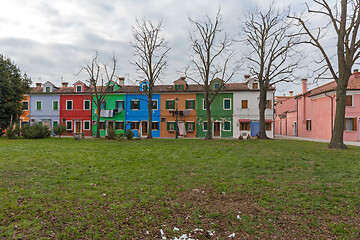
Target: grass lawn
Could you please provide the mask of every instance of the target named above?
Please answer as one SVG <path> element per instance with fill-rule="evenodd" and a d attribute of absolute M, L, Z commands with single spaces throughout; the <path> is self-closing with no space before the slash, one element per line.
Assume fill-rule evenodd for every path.
<path fill-rule="evenodd" d="M 277 140 L 267 141 L 252 141 L 218 140 L 212 141 L 180 139 L 157 139 L 126 142 L 88 139 L 77 141 L 70 138 L 62 139 L 53 138 L 38 140 L 9 140 L 0 137 L 0 238 L 11 239 L 138 239 L 176 239 L 185 234 L 196 239 L 227 239 L 235 234 L 234 239 L 267 239 L 271 238 L 292 239 L 351 239 L 360 238 L 360 148 L 350 146 L 348 151 L 329 151 L 323 143 Z"/>

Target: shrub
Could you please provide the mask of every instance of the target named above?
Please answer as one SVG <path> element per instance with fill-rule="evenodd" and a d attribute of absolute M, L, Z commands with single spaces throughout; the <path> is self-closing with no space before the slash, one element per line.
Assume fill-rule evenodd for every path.
<path fill-rule="evenodd" d="M 66 131 L 66 126 L 64 124 L 60 124 L 58 125 L 53 127 L 53 130 L 54 134 L 60 138 L 62 134 Z"/>
<path fill-rule="evenodd" d="M 108 128 L 108 132 L 107 130 L 108 135 L 108 139 L 114 140 L 116 136 L 116 131 L 112 128 Z"/>
<path fill-rule="evenodd" d="M 35 124 L 24 126 L 23 125 L 22 131 L 21 129 L 22 134 L 25 138 L 32 139 L 42 138 L 46 138 L 50 136 L 51 132 L 47 126 L 43 126 L 39 123 L 33 123 Z"/>
<path fill-rule="evenodd" d="M 131 140 L 134 136 L 134 134 L 132 130 L 130 129 L 129 128 L 126 132 L 126 136 L 127 140 Z"/>
<path fill-rule="evenodd" d="M 116 134 L 116 135 L 115 139 L 120 141 L 125 140 L 126 136 L 125 137 L 125 133 L 120 133 Z"/>
<path fill-rule="evenodd" d="M 10 125 L 6 130 L 6 137 L 9 139 L 14 139 L 16 138 L 16 134 L 15 129 L 14 131 Z"/>
<path fill-rule="evenodd" d="M 20 125 L 21 124 L 16 124 L 15 129 L 14 128 L 15 135 L 19 137 L 21 132 Z"/>

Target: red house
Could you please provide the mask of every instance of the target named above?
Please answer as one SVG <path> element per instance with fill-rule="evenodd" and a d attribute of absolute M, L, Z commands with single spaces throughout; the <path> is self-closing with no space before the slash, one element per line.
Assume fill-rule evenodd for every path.
<path fill-rule="evenodd" d="M 66 127 L 66 131 L 63 135 L 71 136 L 75 133 L 83 133 L 87 136 L 91 136 L 91 93 L 90 89 L 86 84 L 81 81 L 77 81 L 74 85 L 74 87 L 68 87 L 68 82 L 63 82 L 60 91 L 60 120 L 62 125 L 63 123 Z"/>

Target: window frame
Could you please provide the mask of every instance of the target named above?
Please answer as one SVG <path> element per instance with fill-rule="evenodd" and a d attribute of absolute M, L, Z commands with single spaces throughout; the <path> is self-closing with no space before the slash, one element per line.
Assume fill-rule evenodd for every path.
<path fill-rule="evenodd" d="M 140 110 L 140 100 L 131 100 L 130 103 L 130 109 L 133 110 Z M 134 106 L 133 102 L 134 104 L 134 102 L 138 102 L 138 108 L 133 108 Z"/>
<path fill-rule="evenodd" d="M 231 121 L 224 121 L 223 124 L 223 129 L 221 130 L 228 132 L 230 132 L 232 130 Z M 225 123 L 229 123 L 229 127 L 230 127 L 227 131 L 225 128 Z"/>
<path fill-rule="evenodd" d="M 250 122 L 240 122 L 240 127 L 239 125 L 240 131 L 250 131 Z"/>
<path fill-rule="evenodd" d="M 57 125 L 58 127 L 59 123 L 57 120 L 53 120 L 55 121 L 52 121 L 52 127 L 55 127 L 55 123 L 56 123 L 56 127 Z"/>
<path fill-rule="evenodd" d="M 270 122 L 265 122 L 265 131 L 272 131 L 272 123 Z M 266 127 L 269 126 L 268 128 Z"/>
<path fill-rule="evenodd" d="M 86 131 L 91 130 L 91 121 L 89 120 L 84 120 L 83 123 L 83 130 Z M 89 127 L 87 128 L 85 128 L 86 124 L 87 122 L 89 125 Z"/>
<path fill-rule="evenodd" d="M 175 126 L 176 122 L 174 121 L 167 121 L 167 131 L 171 132 L 175 132 Z M 173 129 L 170 129 L 170 124 L 172 124 L 173 125 Z"/>
<path fill-rule="evenodd" d="M 120 108 L 117 108 L 118 102 L 122 102 L 122 109 L 120 110 L 124 110 L 125 109 L 125 105 L 124 100 L 116 100 L 115 103 L 115 108 L 118 109 Z"/>
<path fill-rule="evenodd" d="M 272 107 L 272 100 L 266 100 L 266 109 L 271 109 Z"/>
<path fill-rule="evenodd" d="M 101 121 L 99 122 L 99 130 L 105 130 L 105 121 Z M 102 126 L 102 125 L 104 125 Z M 101 128 L 102 127 L 102 128 Z"/>
<path fill-rule="evenodd" d="M 166 99 L 165 102 L 165 106 L 166 110 L 175 110 L 176 106 L 175 99 Z M 172 107 L 174 108 L 170 108 L 168 103 L 171 102 L 172 102 L 174 106 Z"/>
<path fill-rule="evenodd" d="M 28 111 L 29 109 L 29 101 L 22 101 L 22 110 L 24 111 Z M 27 104 L 27 108 L 25 109 L 24 110 L 23 106 L 25 102 Z"/>
<path fill-rule="evenodd" d="M 131 121 L 130 125 L 130 129 L 133 130 L 139 130 L 140 123 L 137 121 Z M 133 128 L 132 125 L 134 123 L 136 127 L 137 125 L 137 128 Z"/>
<path fill-rule="evenodd" d="M 83 100 L 83 110 L 92 110 L 91 109 L 91 101 L 89 100 Z M 89 102 L 89 108 L 87 109 L 86 106 L 86 102 Z"/>
<path fill-rule="evenodd" d="M 158 110 L 158 99 L 152 99 L 151 105 L 152 103 L 151 109 L 154 110 Z M 156 102 L 156 108 L 153 108 L 153 103 Z"/>
<path fill-rule="evenodd" d="M 58 111 L 59 109 L 59 101 L 57 100 L 53 100 L 52 103 L 52 110 L 54 111 Z M 54 109 L 54 103 L 57 102 L 57 109 Z"/>
<path fill-rule="evenodd" d="M 202 124 L 203 131 L 207 131 L 206 132 L 208 131 L 207 121 L 203 121 Z M 205 126 L 206 124 L 206 128 L 205 130 Z"/>
<path fill-rule="evenodd" d="M 159 122 L 157 121 L 153 121 L 152 124 L 152 130 L 154 131 L 158 131 L 159 129 Z M 157 128 L 154 128 L 154 123 L 157 124 Z"/>
<path fill-rule="evenodd" d="M 75 88 L 76 88 L 76 92 L 81 92 L 82 92 L 82 85 L 76 85 Z M 80 91 L 78 89 L 78 87 L 80 87 Z"/>
<path fill-rule="evenodd" d="M 36 102 L 36 106 L 35 110 L 37 111 L 41 111 L 42 109 L 42 101 L 41 100 L 37 100 Z M 38 105 L 40 102 L 40 108 L 39 110 Z"/>
<path fill-rule="evenodd" d="M 312 124 L 311 119 L 306 119 L 306 123 L 305 121 L 306 125 L 305 127 L 306 131 L 311 131 L 312 129 Z"/>
<path fill-rule="evenodd" d="M 231 98 L 224 98 L 223 101 L 223 110 L 229 111 L 230 110 L 231 112 L 232 108 L 232 103 Z M 225 108 L 225 101 L 226 101 L 229 100 L 230 102 L 230 108 L 228 109 Z"/>
<path fill-rule="evenodd" d="M 66 110 L 73 110 L 73 100 L 66 100 Z M 68 102 L 71 102 L 71 109 L 68 108 Z"/>
<path fill-rule="evenodd" d="M 252 85 L 252 89 L 259 89 L 259 85 L 258 82 L 253 82 Z M 254 87 L 255 84 L 256 87 Z"/>
<path fill-rule="evenodd" d="M 125 129 L 125 125 L 124 121 L 115 121 L 115 130 L 124 130 Z M 120 128 L 117 128 L 117 124 L 120 124 Z"/>
<path fill-rule="evenodd" d="M 73 124 L 72 120 L 66 120 L 66 131 L 72 131 L 73 129 Z M 71 125 L 71 128 L 68 128 L 68 123 L 72 124 Z"/>
<path fill-rule="evenodd" d="M 186 131 L 189 132 L 194 132 L 195 130 L 195 121 L 187 121 L 185 127 L 186 125 Z M 188 124 L 191 124 L 192 125 L 192 129 L 190 130 L 189 131 Z"/>
<path fill-rule="evenodd" d="M 185 106 L 186 110 L 195 110 L 195 106 L 196 102 L 195 99 L 186 99 L 185 102 Z M 189 104 L 187 103 L 191 102 L 193 106 L 192 108 L 189 108 Z"/>
<path fill-rule="evenodd" d="M 51 87 L 50 86 L 46 86 L 45 89 L 45 93 L 50 93 L 51 91 Z"/>
<path fill-rule="evenodd" d="M 344 122 L 344 131 L 347 132 L 356 132 L 357 130 L 357 126 L 358 118 L 356 117 L 345 117 Z M 350 129 L 346 129 L 346 122 L 347 118 L 349 121 L 351 118 L 352 124 L 352 128 Z"/>
<path fill-rule="evenodd" d="M 241 101 L 241 109 L 248 109 L 249 108 L 248 101 L 249 100 L 244 100 L 246 99 L 242 100 Z M 246 101 L 246 108 L 243 107 L 243 101 L 245 103 Z"/>
<path fill-rule="evenodd" d="M 353 107 L 354 103 L 353 105 L 354 102 L 353 101 L 353 98 L 354 100 L 353 95 L 346 95 L 346 99 L 345 104 L 346 107 Z M 348 99 L 350 96 L 351 98 L 351 105 L 347 105 Z"/>

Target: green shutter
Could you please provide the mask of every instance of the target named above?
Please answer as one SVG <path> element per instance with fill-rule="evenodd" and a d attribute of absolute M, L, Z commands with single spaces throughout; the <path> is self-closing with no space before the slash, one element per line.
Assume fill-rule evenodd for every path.
<path fill-rule="evenodd" d="M 185 126 L 186 131 L 188 131 L 188 121 L 187 123 L 186 121 Z"/>
<path fill-rule="evenodd" d="M 188 109 L 188 100 L 186 100 L 185 103 L 185 109 Z"/>
<path fill-rule="evenodd" d="M 175 85 L 175 91 L 179 90 L 178 89 L 178 85 Z"/>
<path fill-rule="evenodd" d="M 37 108 L 35 109 L 40 110 L 41 110 L 41 102 L 39 102 L 41 101 L 37 102 Z"/>
<path fill-rule="evenodd" d="M 192 130 L 195 131 L 195 122 L 192 122 Z"/>
<path fill-rule="evenodd" d="M 53 127 L 54 127 L 58 126 L 58 122 L 54 121 L 53 123 Z"/>
<path fill-rule="evenodd" d="M 169 122 L 167 122 L 167 129 L 169 132 Z"/>
<path fill-rule="evenodd" d="M 175 104 L 175 100 L 172 100 L 173 104 L 172 105 L 174 110 L 176 108 Z"/>

